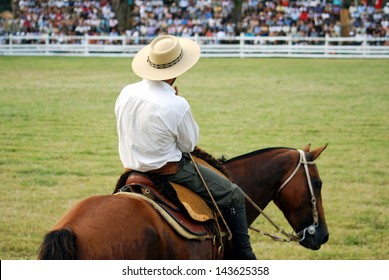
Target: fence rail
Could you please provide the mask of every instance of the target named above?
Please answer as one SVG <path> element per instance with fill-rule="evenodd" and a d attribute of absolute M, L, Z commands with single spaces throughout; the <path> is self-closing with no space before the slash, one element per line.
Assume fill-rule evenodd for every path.
<path fill-rule="evenodd" d="M 240 36 L 219 38 L 215 37 L 191 37 L 201 45 L 202 57 L 238 57 L 242 58 L 255 57 L 301 57 L 324 58 L 389 58 L 389 38 L 347 37 L 326 37 L 314 38 L 310 37 L 302 38 L 290 36 L 286 37 L 253 37 L 242 35 Z M 28 35 L 22 36 L 10 35 L 0 37 L 0 56 L 118 56 L 133 57 L 143 46 L 151 41 L 151 37 L 104 36 L 61 36 L 39 35 Z"/>

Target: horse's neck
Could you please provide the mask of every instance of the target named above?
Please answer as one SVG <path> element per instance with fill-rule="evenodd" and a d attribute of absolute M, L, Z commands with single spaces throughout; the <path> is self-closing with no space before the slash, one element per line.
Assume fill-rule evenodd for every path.
<path fill-rule="evenodd" d="M 266 207 L 270 201 L 274 199 L 280 184 L 280 180 L 289 169 L 285 163 L 285 161 L 291 159 L 282 155 L 291 150 L 287 148 L 273 148 L 269 149 L 261 150 L 241 156 L 227 161 L 224 165 L 230 174 L 232 179 L 262 210 Z M 259 214 L 255 208 L 248 204 L 247 211 L 248 223 L 251 224 Z"/>

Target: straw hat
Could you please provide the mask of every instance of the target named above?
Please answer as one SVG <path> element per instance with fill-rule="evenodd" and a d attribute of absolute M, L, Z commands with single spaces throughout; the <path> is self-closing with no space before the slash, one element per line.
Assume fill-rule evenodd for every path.
<path fill-rule="evenodd" d="M 132 62 L 132 68 L 137 76 L 150 80 L 166 80 L 177 77 L 184 73 L 197 63 L 200 57 L 201 51 L 199 45 L 195 42 L 186 38 L 179 38 L 169 35 L 164 35 L 154 39 L 151 43 L 139 51 L 135 56 Z"/>

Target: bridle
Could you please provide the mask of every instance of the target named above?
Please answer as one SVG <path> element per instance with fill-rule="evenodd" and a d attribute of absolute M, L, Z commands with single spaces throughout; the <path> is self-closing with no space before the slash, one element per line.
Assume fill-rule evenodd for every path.
<path fill-rule="evenodd" d="M 279 241 L 288 242 L 293 241 L 297 241 L 301 242 L 305 239 L 307 231 L 311 235 L 315 235 L 316 228 L 318 225 L 318 213 L 316 205 L 316 199 L 314 194 L 310 176 L 309 174 L 308 165 L 315 165 L 314 161 L 307 161 L 304 150 L 296 150 L 299 152 L 300 156 L 299 162 L 294 170 L 291 174 L 277 190 L 276 197 L 278 197 L 281 191 L 291 180 L 303 164 L 307 180 L 311 196 L 313 224 L 307 227 L 301 231 L 295 234 L 291 234 L 286 232 L 278 226 L 275 223 L 250 197 L 244 193 L 245 197 L 251 205 L 261 213 L 278 231 L 287 237 L 287 239 L 271 234 L 265 232 L 264 235 L 268 236 L 274 240 Z M 250 229 L 260 233 L 262 231 L 251 226 L 250 225 Z"/>
<path fill-rule="evenodd" d="M 301 166 L 302 165 L 304 166 L 305 174 L 308 182 L 309 190 L 311 195 L 312 211 L 313 220 L 313 224 L 305 228 L 301 231 L 297 233 L 296 233 L 299 242 L 303 241 L 306 237 L 306 233 L 313 235 L 315 234 L 316 228 L 318 225 L 318 213 L 316 205 L 316 200 L 313 189 L 311 179 L 309 174 L 308 165 L 315 165 L 314 161 L 309 161 L 309 163 L 306 159 L 305 152 L 301 150 L 296 150 L 300 153 L 300 158 L 298 163 L 295 169 L 279 188 L 277 192 L 276 197 L 278 197 L 283 188 L 288 184 L 295 175 Z"/>

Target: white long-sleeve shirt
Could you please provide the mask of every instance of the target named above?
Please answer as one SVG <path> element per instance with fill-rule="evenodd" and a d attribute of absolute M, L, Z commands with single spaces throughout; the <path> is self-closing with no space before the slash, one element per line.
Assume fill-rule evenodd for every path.
<path fill-rule="evenodd" d="M 144 172 L 160 168 L 168 162 L 175 162 L 180 160 L 183 152 L 191 152 L 194 148 L 198 141 L 199 133 L 199 128 L 191 113 L 191 109 L 189 104 L 183 97 L 175 95 L 175 91 L 171 86 L 164 82 L 160 81 L 151 81 L 145 79 L 137 83 L 124 87 L 117 99 L 115 106 L 119 144 L 118 148 L 123 167 Z"/>

